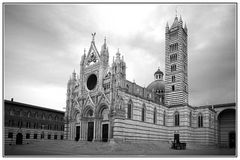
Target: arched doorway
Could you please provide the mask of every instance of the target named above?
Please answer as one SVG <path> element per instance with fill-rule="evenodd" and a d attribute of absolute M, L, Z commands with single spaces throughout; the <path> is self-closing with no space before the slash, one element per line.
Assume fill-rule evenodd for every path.
<path fill-rule="evenodd" d="M 93 140 L 94 132 L 94 122 L 90 121 L 88 123 L 88 130 L 87 141 L 92 141 Z M 90 117 L 88 118 L 93 117 L 93 110 L 91 109 L 90 108 L 87 112 L 86 117 Z"/>
<path fill-rule="evenodd" d="M 21 145 L 22 143 L 23 137 L 22 133 L 18 133 L 16 136 L 16 143 L 17 145 Z"/>
<path fill-rule="evenodd" d="M 109 132 L 109 116 L 108 118 L 109 114 L 109 109 L 106 107 L 108 106 L 104 107 L 103 108 L 100 113 L 101 113 L 102 123 L 102 141 L 104 142 L 108 142 Z"/>
<path fill-rule="evenodd" d="M 75 119 L 75 141 L 78 141 L 80 138 L 80 119 L 81 117 L 79 111 L 77 114 L 76 112 Z"/>
<path fill-rule="evenodd" d="M 222 111 L 221 111 L 219 115 L 218 116 L 218 142 L 220 147 L 236 148 L 235 147 L 236 143 L 235 134 L 235 127 L 236 129 L 235 122 L 235 109 L 226 109 Z"/>

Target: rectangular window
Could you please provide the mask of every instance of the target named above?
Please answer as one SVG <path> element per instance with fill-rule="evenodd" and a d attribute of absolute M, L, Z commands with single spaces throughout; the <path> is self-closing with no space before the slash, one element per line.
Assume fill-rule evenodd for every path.
<path fill-rule="evenodd" d="M 54 135 L 54 139 L 56 140 L 57 139 L 57 135 Z"/>
<path fill-rule="evenodd" d="M 26 139 L 30 139 L 30 133 L 27 133 L 26 135 Z"/>
<path fill-rule="evenodd" d="M 175 82 L 175 76 L 172 76 L 172 82 Z"/>
<path fill-rule="evenodd" d="M 34 135 L 34 139 L 37 139 L 37 135 L 39 135 L 35 133 Z"/>
<path fill-rule="evenodd" d="M 175 91 L 175 87 L 176 86 L 172 85 L 172 91 Z"/>
<path fill-rule="evenodd" d="M 61 140 L 63 140 L 63 135 L 61 135 Z"/>
<path fill-rule="evenodd" d="M 48 138 L 49 139 L 51 139 L 51 135 L 49 133 Z"/>
<path fill-rule="evenodd" d="M 13 133 L 11 132 L 8 133 L 8 138 L 13 138 Z"/>

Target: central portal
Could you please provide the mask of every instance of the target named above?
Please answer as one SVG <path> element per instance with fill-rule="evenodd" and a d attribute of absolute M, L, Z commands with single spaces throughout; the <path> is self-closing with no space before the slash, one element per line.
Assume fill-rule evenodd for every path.
<path fill-rule="evenodd" d="M 88 139 L 86 140 L 91 141 L 93 140 L 94 123 L 95 122 L 88 122 Z"/>
<path fill-rule="evenodd" d="M 75 140 L 78 141 L 80 137 L 80 126 L 76 126 L 76 135 Z"/>
<path fill-rule="evenodd" d="M 103 142 L 107 142 L 108 140 L 108 124 L 103 124 L 102 127 L 102 140 Z"/>

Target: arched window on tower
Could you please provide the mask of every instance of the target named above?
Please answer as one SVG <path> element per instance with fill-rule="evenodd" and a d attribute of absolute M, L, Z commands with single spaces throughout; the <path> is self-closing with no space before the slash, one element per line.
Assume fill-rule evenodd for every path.
<path fill-rule="evenodd" d="M 132 119 L 132 101 L 130 100 L 127 107 L 127 117 L 128 119 Z"/>
<path fill-rule="evenodd" d="M 171 72 L 177 71 L 176 70 L 176 64 L 172 64 L 174 65 L 171 65 Z"/>
<path fill-rule="evenodd" d="M 154 108 L 153 119 L 153 123 L 156 124 L 157 122 L 157 110 L 158 109 Z"/>
<path fill-rule="evenodd" d="M 199 128 L 203 127 L 203 118 L 202 113 L 199 113 L 198 118 L 198 126 Z"/>
<path fill-rule="evenodd" d="M 177 110 L 174 114 L 174 118 L 175 126 L 179 126 L 179 116 L 180 118 L 179 113 Z"/>

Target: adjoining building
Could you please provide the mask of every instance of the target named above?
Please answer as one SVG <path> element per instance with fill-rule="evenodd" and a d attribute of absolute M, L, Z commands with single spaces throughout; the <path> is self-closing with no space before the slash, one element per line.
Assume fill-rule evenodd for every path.
<path fill-rule="evenodd" d="M 5 134 L 4 138 L 5 140 L 5 144 L 25 144 L 42 140 L 64 140 L 64 112 L 52 109 L 22 103 L 16 102 L 12 99 L 11 101 L 7 100 L 4 100 L 4 130 Z"/>
<path fill-rule="evenodd" d="M 92 39 L 88 53 L 85 49 L 80 64 L 80 73 L 76 74 L 74 70 L 67 84 L 67 94 L 65 118 L 65 139 L 71 140 L 92 141 L 107 141 L 111 140 L 120 141 L 136 141 L 151 140 L 166 141 L 178 139 L 182 142 L 231 147 L 235 147 L 236 136 L 235 135 L 235 114 L 235 103 L 192 107 L 188 102 L 188 30 L 185 23 L 184 28 L 182 18 L 176 16 L 170 28 L 167 22 L 165 30 L 165 81 L 163 81 L 164 73 L 159 69 L 155 72 L 154 77 L 155 81 L 150 84 L 147 88 L 140 86 L 126 79 L 126 64 L 118 49 L 115 57 L 113 57 L 113 63 L 109 67 L 109 55 L 106 37 L 99 53 L 94 39 L 96 33 L 92 34 Z"/>

